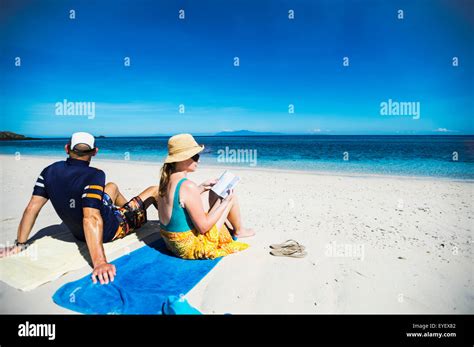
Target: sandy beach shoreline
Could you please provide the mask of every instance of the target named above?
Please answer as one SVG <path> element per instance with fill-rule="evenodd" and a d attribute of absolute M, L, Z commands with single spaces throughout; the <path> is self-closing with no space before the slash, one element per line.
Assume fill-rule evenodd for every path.
<path fill-rule="evenodd" d="M 328 171 L 309 169 L 305 170 L 299 169 L 294 169 L 271 167 L 263 166 L 237 165 L 212 164 L 207 162 L 200 165 L 201 169 L 221 170 L 219 172 L 226 170 L 236 171 L 249 170 L 253 172 L 260 171 L 272 174 L 273 173 L 301 174 L 304 175 L 329 176 L 345 177 L 368 178 L 382 178 L 417 180 L 436 180 L 469 183 L 474 183 L 474 179 L 439 176 L 406 175 L 382 174 L 366 172 L 336 171 Z M 105 159 L 101 158 L 100 161 L 107 163 L 122 163 L 133 165 L 156 166 L 158 172 L 161 166 L 161 162 L 156 162 L 144 160 L 131 160 Z M 25 159 L 43 159 L 52 162 L 66 159 L 65 156 L 24 155 L 20 156 Z M 0 154 L 0 160 L 13 157 L 12 155 Z"/>
<path fill-rule="evenodd" d="M 237 190 L 245 223 L 257 230 L 257 236 L 246 240 L 251 246 L 247 251 L 224 258 L 187 296 L 188 301 L 205 313 L 474 313 L 472 235 L 473 227 L 472 206 L 474 187 L 472 180 L 376 175 L 347 175 L 342 173 L 282 170 L 263 168 L 207 165 L 202 167 L 190 177 L 198 183 L 210 177 L 218 177 L 224 169 L 237 172 L 243 180 Z M 16 230 L 24 208 L 31 194 L 35 179 L 44 167 L 60 158 L 23 156 L 17 161 L 13 156 L 1 155 L 0 244 L 16 239 Z M 53 304 L 51 295 L 63 284 L 88 274 L 91 269 L 86 267 L 27 293 L 21 292 L 0 282 L 1 313 L 74 313 Z M 117 183 L 127 197 L 132 197 L 148 186 L 158 184 L 160 163 L 93 159 L 92 165 L 106 171 L 107 180 Z M 308 257 L 301 259 L 278 258 L 269 255 L 269 244 L 283 241 L 295 238 L 307 247 Z M 47 204 L 39 217 L 33 233 L 60 222 L 51 205 Z M 158 220 L 157 213 L 149 209 L 149 220 Z M 124 254 L 118 251 L 110 261 Z M 131 250 L 144 246 L 139 242 Z"/>

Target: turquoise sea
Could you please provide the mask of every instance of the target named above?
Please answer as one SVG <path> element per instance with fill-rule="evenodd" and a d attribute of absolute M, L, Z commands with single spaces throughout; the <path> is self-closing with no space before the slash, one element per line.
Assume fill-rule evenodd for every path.
<path fill-rule="evenodd" d="M 205 145 L 205 150 L 201 158 L 201 162 L 208 165 L 233 166 L 295 170 L 334 171 L 353 174 L 360 173 L 441 177 L 463 179 L 474 179 L 474 136 L 349 136 L 328 136 L 280 135 L 274 136 L 196 136 L 197 141 Z M 155 162 L 161 163 L 166 154 L 168 137 L 119 137 L 114 138 L 98 138 L 96 144 L 99 149 L 98 157 L 105 159 Z M 22 155 L 55 156 L 65 156 L 64 145 L 68 139 L 46 139 L 44 140 L 12 141 L 0 141 L 0 154 L 14 155 L 18 152 Z"/>

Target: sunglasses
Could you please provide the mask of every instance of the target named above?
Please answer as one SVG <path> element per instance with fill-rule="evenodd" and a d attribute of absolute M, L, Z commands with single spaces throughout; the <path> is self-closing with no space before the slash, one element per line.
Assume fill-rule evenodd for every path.
<path fill-rule="evenodd" d="M 200 156 L 201 155 L 198 154 L 194 155 L 191 159 L 196 162 L 198 162 L 200 157 Z"/>

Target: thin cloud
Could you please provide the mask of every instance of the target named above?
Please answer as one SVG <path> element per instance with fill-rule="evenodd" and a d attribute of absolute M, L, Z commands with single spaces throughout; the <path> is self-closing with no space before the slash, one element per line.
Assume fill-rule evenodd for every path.
<path fill-rule="evenodd" d="M 445 133 L 452 132 L 457 132 L 454 130 L 450 130 L 446 128 L 438 128 L 434 131 L 437 132 Z"/>

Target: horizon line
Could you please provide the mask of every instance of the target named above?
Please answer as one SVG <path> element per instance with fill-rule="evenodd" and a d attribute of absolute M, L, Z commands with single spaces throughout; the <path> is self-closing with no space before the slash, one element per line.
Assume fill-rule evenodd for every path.
<path fill-rule="evenodd" d="M 246 134 L 225 135 L 209 134 L 201 134 L 197 133 L 192 135 L 195 137 L 268 137 L 291 136 L 318 136 L 322 137 L 333 136 L 474 136 L 474 134 L 466 133 L 459 133 L 455 134 L 451 133 L 438 133 L 406 134 L 395 134 L 391 133 L 383 134 L 321 134 L 295 133 L 289 133 L 267 134 L 264 133 L 260 134 L 257 133 L 252 135 Z M 104 135 L 93 136 L 97 139 L 116 138 L 168 138 L 176 134 L 165 135 L 164 133 L 159 135 L 110 135 L 112 136 Z M 23 140 L 44 140 L 65 139 L 69 139 L 71 136 L 49 136 L 23 135 L 28 138 Z M 23 139 L 0 139 L 0 141 L 20 141 Z"/>

